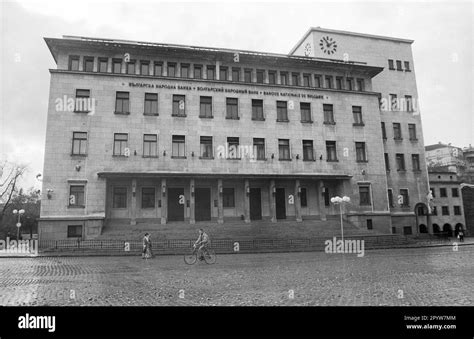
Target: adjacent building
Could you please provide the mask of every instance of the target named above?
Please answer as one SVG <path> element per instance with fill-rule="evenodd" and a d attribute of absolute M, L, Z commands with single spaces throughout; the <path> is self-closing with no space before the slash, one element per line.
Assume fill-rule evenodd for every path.
<path fill-rule="evenodd" d="M 410 40 L 328 30 L 312 29 L 288 55 L 239 50 L 80 37 L 44 38 L 58 66 L 51 73 L 41 214 L 39 232 L 41 239 L 94 238 L 101 234 L 104 226 L 113 228 L 115 222 L 163 224 L 176 222 L 193 224 L 202 221 L 219 223 L 291 220 L 323 220 L 339 211 L 330 201 L 331 197 L 347 195 L 352 199 L 346 207 L 348 220 L 361 227 L 384 233 L 416 234 L 421 230 L 415 212 L 427 210 L 429 190 L 420 117 L 415 106 L 417 95 Z"/>

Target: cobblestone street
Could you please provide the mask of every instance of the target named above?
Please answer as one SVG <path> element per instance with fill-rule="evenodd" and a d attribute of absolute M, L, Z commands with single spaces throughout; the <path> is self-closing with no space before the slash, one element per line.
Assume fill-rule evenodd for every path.
<path fill-rule="evenodd" d="M 0 258 L 0 305 L 136 305 L 308 305 L 334 306 L 381 305 L 410 305 L 415 306 L 438 305 L 474 305 L 474 246 L 461 246 L 456 252 L 450 247 L 419 248 L 366 251 L 365 256 L 360 258 L 353 254 L 328 254 L 320 252 L 219 255 L 215 265 L 201 263 L 191 266 L 185 264 L 182 256 L 162 256 L 149 260 L 144 260 L 139 257 L 71 257 Z"/>

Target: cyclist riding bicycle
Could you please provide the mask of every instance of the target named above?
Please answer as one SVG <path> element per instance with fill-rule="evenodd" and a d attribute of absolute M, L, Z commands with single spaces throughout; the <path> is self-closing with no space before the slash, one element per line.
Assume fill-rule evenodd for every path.
<path fill-rule="evenodd" d="M 207 250 L 207 246 L 208 246 L 210 242 L 210 238 L 209 237 L 203 230 L 204 229 L 199 229 L 199 236 L 197 240 L 194 244 L 194 248 L 198 247 L 199 245 L 198 251 L 200 260 L 204 260 L 203 251 L 204 250 L 208 251 Z"/>

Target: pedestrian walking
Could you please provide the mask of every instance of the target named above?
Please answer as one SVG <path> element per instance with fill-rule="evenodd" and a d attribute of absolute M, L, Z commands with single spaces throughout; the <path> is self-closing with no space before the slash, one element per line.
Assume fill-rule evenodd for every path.
<path fill-rule="evenodd" d="M 152 249 L 152 245 L 151 238 L 149 233 L 145 233 L 143 240 L 143 244 L 142 259 L 148 259 L 153 257 Z"/>
<path fill-rule="evenodd" d="M 463 242 L 464 240 L 464 234 L 462 229 L 461 229 L 458 234 L 460 242 Z"/>

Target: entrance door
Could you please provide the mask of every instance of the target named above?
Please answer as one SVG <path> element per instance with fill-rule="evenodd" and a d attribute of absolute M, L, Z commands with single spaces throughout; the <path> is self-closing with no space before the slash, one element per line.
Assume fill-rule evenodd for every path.
<path fill-rule="evenodd" d="M 276 218 L 279 219 L 286 219 L 286 200 L 285 189 L 283 188 L 276 188 L 276 194 L 275 198 L 276 202 Z"/>
<path fill-rule="evenodd" d="M 259 188 L 250 188 L 250 218 L 252 220 L 260 220 L 262 219 L 261 198 L 261 189 Z"/>
<path fill-rule="evenodd" d="M 169 187 L 168 190 L 168 221 L 184 221 L 184 204 L 180 204 L 180 195 L 184 195 L 184 188 L 173 188 Z"/>
<path fill-rule="evenodd" d="M 211 220 L 211 193 L 210 188 L 195 188 L 195 221 L 207 221 Z"/>

